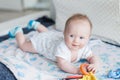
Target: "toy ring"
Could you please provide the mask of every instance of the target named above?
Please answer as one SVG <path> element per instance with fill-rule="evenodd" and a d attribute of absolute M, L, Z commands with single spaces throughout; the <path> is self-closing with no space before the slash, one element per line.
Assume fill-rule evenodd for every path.
<path fill-rule="evenodd" d="M 89 74 L 86 70 L 86 66 L 87 68 L 89 64 L 85 63 L 83 64 L 81 64 L 80 67 L 80 72 L 84 75 L 89 75 Z"/>

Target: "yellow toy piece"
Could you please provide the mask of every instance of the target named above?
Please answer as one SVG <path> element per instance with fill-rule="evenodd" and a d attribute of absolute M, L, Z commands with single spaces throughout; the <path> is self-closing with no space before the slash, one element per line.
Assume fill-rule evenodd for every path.
<path fill-rule="evenodd" d="M 81 79 L 78 80 L 98 80 L 96 78 L 92 72 L 90 72 L 89 75 L 83 75 L 83 78 Z"/>

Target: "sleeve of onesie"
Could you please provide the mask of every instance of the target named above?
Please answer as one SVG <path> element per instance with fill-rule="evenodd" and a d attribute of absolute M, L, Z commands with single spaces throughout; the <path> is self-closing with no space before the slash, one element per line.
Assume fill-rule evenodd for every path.
<path fill-rule="evenodd" d="M 55 56 L 60 57 L 68 61 L 69 61 L 69 55 L 66 49 L 66 48 L 63 43 L 59 45 L 56 50 L 55 55 Z"/>
<path fill-rule="evenodd" d="M 83 51 L 81 59 L 82 58 L 83 59 L 87 59 L 88 57 L 92 55 L 92 53 L 91 49 L 87 46 L 86 46 Z"/>

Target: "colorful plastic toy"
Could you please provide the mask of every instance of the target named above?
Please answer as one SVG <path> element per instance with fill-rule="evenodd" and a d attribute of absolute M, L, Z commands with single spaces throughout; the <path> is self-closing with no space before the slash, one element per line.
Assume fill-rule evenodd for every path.
<path fill-rule="evenodd" d="M 84 63 L 80 65 L 80 72 L 83 74 L 81 75 L 68 76 L 66 79 L 63 80 L 69 80 L 73 79 L 80 80 L 97 80 L 93 73 L 91 72 L 87 72 L 86 70 L 86 66 L 87 68 L 89 64 Z"/>
<path fill-rule="evenodd" d="M 88 75 L 90 74 L 86 71 L 86 67 L 87 68 L 89 64 L 85 63 L 83 64 L 81 64 L 80 67 L 80 72 L 84 75 Z"/>

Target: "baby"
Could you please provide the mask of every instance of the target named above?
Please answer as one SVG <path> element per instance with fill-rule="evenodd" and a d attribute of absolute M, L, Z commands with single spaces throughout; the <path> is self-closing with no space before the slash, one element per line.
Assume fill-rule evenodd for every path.
<path fill-rule="evenodd" d="M 38 22 L 33 20 L 31 20 L 28 24 L 27 28 L 29 29 L 33 29 L 32 28 L 38 31 L 39 33 L 34 35 L 34 36 L 29 39 L 31 40 L 27 40 L 24 35 L 21 27 L 16 27 L 9 31 L 9 35 L 16 38 L 17 42 L 18 45 L 21 50 L 34 53 L 38 53 L 41 54 L 47 58 L 57 62 L 58 67 L 64 71 L 70 73 L 76 74 L 80 74 L 79 66 L 77 67 L 71 64 L 78 61 L 81 59 L 85 59 L 88 61 L 89 65 L 86 69 L 88 72 L 96 72 L 98 63 L 96 58 L 90 49 L 87 44 L 89 40 L 91 34 L 92 26 L 91 22 L 87 16 L 83 14 L 76 14 L 72 16 L 66 21 L 64 32 L 63 33 L 58 31 L 53 30 L 51 31 L 49 30 L 44 26 Z"/>

